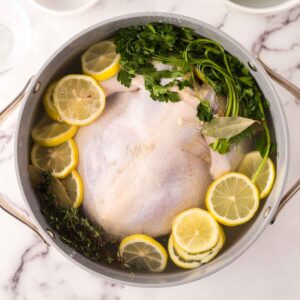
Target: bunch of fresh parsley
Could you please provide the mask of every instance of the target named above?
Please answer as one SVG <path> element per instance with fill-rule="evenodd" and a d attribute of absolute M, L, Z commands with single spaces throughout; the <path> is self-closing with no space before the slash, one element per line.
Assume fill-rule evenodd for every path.
<path fill-rule="evenodd" d="M 169 24 L 150 24 L 143 26 L 133 26 L 120 29 L 115 37 L 115 41 L 117 52 L 121 54 L 121 69 L 118 75 L 118 80 L 126 86 L 129 86 L 133 77 L 140 73 L 144 78 L 146 89 L 150 91 L 151 96 L 153 100 L 157 100 L 163 102 L 177 102 L 181 100 L 178 93 L 170 91 L 170 87 L 176 85 L 181 89 L 185 86 L 192 86 L 192 82 L 188 79 L 181 81 L 177 80 L 178 77 L 183 77 L 188 70 L 187 66 L 183 60 L 183 51 L 194 36 L 191 30 L 186 28 L 181 28 L 175 27 Z M 161 61 L 170 65 L 174 66 L 174 70 L 167 70 L 157 71 L 153 64 L 153 60 Z M 175 79 L 166 85 L 161 84 L 161 78 L 171 78 Z"/>
<path fill-rule="evenodd" d="M 177 92 L 170 91 L 170 87 L 176 85 L 181 89 L 185 86 L 193 86 L 196 80 L 194 75 L 195 71 L 200 80 L 210 85 L 218 95 L 226 96 L 227 102 L 225 116 L 230 117 L 239 116 L 259 121 L 264 130 L 261 139 L 259 150 L 265 161 L 269 154 L 271 146 L 270 135 L 264 111 L 268 108 L 268 102 L 262 94 L 255 80 L 243 63 L 229 53 L 218 43 L 209 39 L 201 37 L 188 28 L 180 27 L 164 23 L 155 23 L 142 26 L 132 26 L 120 29 L 115 36 L 116 51 L 121 55 L 121 69 L 118 75 L 118 80 L 126 86 L 130 85 L 132 78 L 138 74 L 144 76 L 145 87 L 150 93 L 153 100 L 164 102 L 178 102 L 180 98 Z M 230 150 L 230 145 L 244 138 L 250 137 L 256 134 L 255 130 L 248 130 L 231 139 L 220 139 L 211 144 L 212 149 L 224 154 Z M 196 114 L 201 121 L 209 122 L 214 118 L 208 101 L 201 101 L 198 106 Z M 153 64 L 154 60 L 173 66 L 172 70 L 157 71 Z M 174 78 L 167 86 L 161 84 L 161 78 Z M 178 80 L 178 76 L 185 80 Z"/>

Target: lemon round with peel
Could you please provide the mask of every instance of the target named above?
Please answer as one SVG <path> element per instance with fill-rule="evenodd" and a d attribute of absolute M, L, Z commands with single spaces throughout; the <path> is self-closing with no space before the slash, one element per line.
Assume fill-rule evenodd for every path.
<path fill-rule="evenodd" d="M 46 114 L 37 124 L 33 129 L 31 133 L 33 140 L 38 144 L 42 146 L 49 147 L 56 146 L 70 139 L 75 135 L 77 131 L 77 127 L 73 125 L 64 124 L 62 123 L 56 122 L 50 119 Z"/>
<path fill-rule="evenodd" d="M 209 251 L 208 255 L 201 259 L 202 264 L 203 263 L 207 263 L 217 256 L 223 247 L 225 243 L 225 234 L 223 229 L 220 225 L 220 233 L 217 245 Z"/>
<path fill-rule="evenodd" d="M 187 252 L 182 249 L 175 243 L 174 244 L 174 248 L 179 256 L 183 259 L 187 260 L 198 261 L 202 261 L 206 259 L 208 257 L 215 253 L 217 254 L 221 249 L 224 244 L 225 240 L 225 235 L 222 227 L 219 224 L 219 235 L 217 244 L 212 248 L 204 252 L 193 254 Z"/>
<path fill-rule="evenodd" d="M 73 75 L 68 75 L 59 80 L 54 90 L 53 99 L 54 105 L 62 121 L 68 124 L 81 126 L 90 124 L 92 122 L 103 112 L 106 103 L 104 91 L 92 77 L 86 75 L 72 74 Z"/>
<path fill-rule="evenodd" d="M 175 217 L 172 227 L 172 231 L 174 242 L 183 250 L 189 253 L 195 254 L 201 252 L 207 251 L 216 245 L 218 240 L 219 232 L 219 228 L 218 224 L 214 218 L 205 210 L 198 208 L 194 208 L 183 211 Z"/>
<path fill-rule="evenodd" d="M 170 234 L 168 245 L 168 249 L 169 255 L 173 263 L 179 267 L 185 269 L 193 269 L 198 267 L 201 266 L 201 262 L 200 261 L 186 260 L 180 256 L 178 254 L 174 246 L 173 236 L 171 235 Z"/>
<path fill-rule="evenodd" d="M 49 117 L 56 121 L 61 122 L 59 115 L 54 105 L 53 100 L 53 96 L 54 90 L 57 84 L 57 82 L 53 82 L 47 89 L 44 95 L 43 100 L 43 104 L 47 114 L 48 114 Z"/>
<path fill-rule="evenodd" d="M 254 183 L 257 187 L 260 193 L 260 199 L 267 197 L 270 193 L 272 189 L 275 179 L 275 168 L 274 164 L 270 158 L 268 158 Z M 238 168 L 238 172 L 242 173 L 251 178 L 253 177 L 259 166 L 262 161 L 262 157 L 258 151 L 252 151 L 254 152 L 247 153 Z"/>
<path fill-rule="evenodd" d="M 215 219 L 222 224 L 229 226 L 236 226 L 247 222 L 253 217 L 259 206 L 259 195 L 257 187 L 254 184 L 248 177 L 240 173 L 232 172 L 228 172 L 217 179 L 209 186 L 206 196 L 206 205 L 208 210 Z"/>
<path fill-rule="evenodd" d="M 120 254 L 125 264 L 139 268 L 147 271 L 154 272 L 160 272 L 164 270 L 167 264 L 168 256 L 166 251 L 162 245 L 158 242 L 152 238 L 146 235 L 142 234 L 135 234 L 127 237 L 122 240 L 119 247 Z"/>
<path fill-rule="evenodd" d="M 120 55 L 116 53 L 116 47 L 113 41 L 106 40 L 108 41 L 103 41 L 93 45 L 85 51 L 81 58 L 83 73 L 91 76 L 97 80 L 100 81 L 106 80 L 114 76 L 118 73 L 120 69 L 120 65 L 119 63 L 120 59 Z"/>
<path fill-rule="evenodd" d="M 37 144 L 34 144 L 31 151 L 31 160 L 33 165 L 45 171 L 50 171 L 54 177 L 63 178 L 70 174 L 77 165 L 78 163 L 78 151 L 77 146 L 74 140 L 71 139 L 57 146 L 51 147 L 44 147 Z"/>
<path fill-rule="evenodd" d="M 205 258 L 210 252 L 212 250 L 207 250 L 207 251 L 194 254 L 189 253 L 185 251 L 177 245 L 177 244 L 173 242 L 173 245 L 174 249 L 179 257 L 184 260 L 189 261 L 201 261 L 201 259 Z"/>
<path fill-rule="evenodd" d="M 79 173 L 74 169 L 71 173 L 64 178 L 61 179 L 61 181 L 66 190 L 67 193 L 72 203 L 72 207 L 77 208 L 80 206 L 83 200 L 83 182 L 81 177 Z"/>

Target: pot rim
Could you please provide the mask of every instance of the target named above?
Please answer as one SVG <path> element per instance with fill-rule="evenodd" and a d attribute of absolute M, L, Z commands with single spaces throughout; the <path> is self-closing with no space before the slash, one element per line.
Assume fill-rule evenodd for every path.
<path fill-rule="evenodd" d="M 17 132 L 15 136 L 15 163 L 18 182 L 20 187 L 22 196 L 29 211 L 39 230 L 51 246 L 52 245 L 62 254 L 68 259 L 85 270 L 120 284 L 124 284 L 139 287 L 168 287 L 187 283 L 201 279 L 214 273 L 222 269 L 241 256 L 260 235 L 265 228 L 269 223 L 279 204 L 285 185 L 287 177 L 289 161 L 289 140 L 286 117 L 278 96 L 267 74 L 250 52 L 228 35 L 215 28 L 210 25 L 196 19 L 176 14 L 154 12 L 140 13 L 128 14 L 102 21 L 82 31 L 66 42 L 53 53 L 39 71 L 29 87 L 25 95 L 25 99 L 18 117 L 17 126 Z M 29 179 L 21 175 L 21 161 L 20 161 L 22 141 L 22 134 L 21 129 L 24 116 L 24 111 L 27 105 L 29 98 L 41 76 L 48 66 L 58 55 L 64 49 L 73 42 L 91 31 L 111 23 L 138 18 L 163 18 L 165 23 L 169 20 L 190 23 L 196 26 L 206 28 L 218 36 L 222 36 L 234 47 L 242 51 L 249 60 L 247 61 L 254 64 L 257 69 L 257 74 L 260 74 L 264 83 L 267 83 L 269 91 L 274 101 L 274 106 L 277 105 L 275 131 L 280 130 L 281 134 L 279 137 L 282 140 L 279 146 L 280 152 L 279 161 L 281 165 L 281 172 L 277 176 L 273 190 L 271 194 L 266 201 L 270 202 L 269 198 L 274 198 L 273 194 L 276 187 L 280 185 L 276 198 L 270 206 L 265 208 L 265 212 L 262 211 L 255 222 L 262 217 L 261 224 L 253 224 L 245 235 L 250 237 L 243 242 L 244 236 L 241 239 L 238 249 L 228 249 L 229 253 L 222 261 L 217 258 L 212 262 L 201 267 L 203 271 L 196 275 L 194 274 L 197 269 L 189 271 L 184 271 L 177 274 L 162 273 L 158 274 L 136 274 L 131 280 L 129 275 L 119 275 L 120 271 L 111 269 L 104 266 L 94 267 L 94 263 L 81 255 L 64 244 L 58 239 L 52 240 L 47 233 L 45 226 L 42 226 L 43 221 L 37 219 L 36 214 L 30 205 L 24 188 Z M 183 273 L 187 274 L 186 278 L 181 278 Z M 266 214 L 267 209 L 269 214 L 264 217 L 260 215 Z M 259 225 L 255 230 L 253 229 L 254 225 Z M 97 271 L 100 267 L 101 271 Z M 171 281 L 170 276 L 173 278 Z"/>

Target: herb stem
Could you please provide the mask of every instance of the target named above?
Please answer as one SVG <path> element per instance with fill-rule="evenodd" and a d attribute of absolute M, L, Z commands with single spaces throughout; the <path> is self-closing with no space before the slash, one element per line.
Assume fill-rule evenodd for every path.
<path fill-rule="evenodd" d="M 252 181 L 255 183 L 265 164 L 268 158 L 270 150 L 271 145 L 271 141 L 270 134 L 267 124 L 261 99 L 259 99 L 259 107 L 262 114 L 263 114 L 262 123 L 265 132 L 267 145 L 266 146 L 265 152 L 263 156 L 263 158 L 258 168 L 252 177 Z"/>
<path fill-rule="evenodd" d="M 231 115 L 232 108 L 233 104 L 233 97 L 232 92 L 231 85 L 228 79 L 226 78 L 225 77 L 225 81 L 227 85 L 228 89 L 227 103 L 227 107 L 225 116 L 227 117 Z"/>

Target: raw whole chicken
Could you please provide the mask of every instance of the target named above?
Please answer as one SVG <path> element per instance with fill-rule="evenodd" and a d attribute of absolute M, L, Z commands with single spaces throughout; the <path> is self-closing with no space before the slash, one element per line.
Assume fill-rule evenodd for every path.
<path fill-rule="evenodd" d="M 83 208 L 87 216 L 93 221 L 101 225 L 107 233 L 117 238 L 121 238 L 134 233 L 142 233 L 155 237 L 170 233 L 172 220 L 177 214 L 185 209 L 193 207 L 204 207 L 204 197 L 212 178 L 210 172 L 210 152 L 207 142 L 201 135 L 195 109 L 199 100 L 193 94 L 193 90 L 186 88 L 179 92 L 182 101 L 175 103 L 161 103 L 152 100 L 149 93 L 145 89 L 142 77 L 134 78 L 130 88 L 123 87 L 115 77 L 101 84 L 108 96 L 105 111 L 94 123 L 80 129 L 76 137 L 80 155 L 79 170 L 83 178 L 85 190 L 85 198 L 83 204 Z"/>

